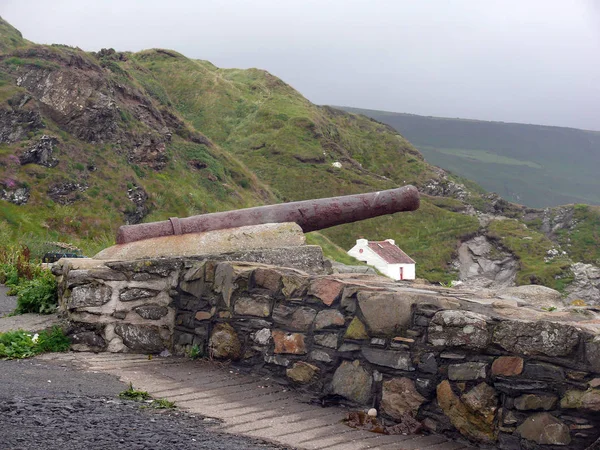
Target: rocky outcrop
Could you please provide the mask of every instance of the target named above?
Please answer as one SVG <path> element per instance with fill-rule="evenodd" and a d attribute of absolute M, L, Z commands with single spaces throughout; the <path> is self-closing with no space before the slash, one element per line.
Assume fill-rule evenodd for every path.
<path fill-rule="evenodd" d="M 59 162 L 53 155 L 53 151 L 59 140 L 53 136 L 43 135 L 33 146 L 19 156 L 20 165 L 32 164 L 36 164 L 47 167 L 55 167 Z"/>
<path fill-rule="evenodd" d="M 44 127 L 39 111 L 30 109 L 24 109 L 23 106 L 31 97 L 25 95 L 14 109 L 8 109 L 4 108 L 0 109 L 0 143 L 11 143 L 16 142 L 25 138 L 29 132 L 34 132 Z"/>
<path fill-rule="evenodd" d="M 55 202 L 62 205 L 68 205 L 73 203 L 80 199 L 80 194 L 88 189 L 88 185 L 83 182 L 64 181 L 51 185 L 46 194 Z"/>
<path fill-rule="evenodd" d="M 149 212 L 148 199 L 148 195 L 144 189 L 136 185 L 132 185 L 132 187 L 127 189 L 127 198 L 133 203 L 133 207 L 127 208 L 125 212 L 126 224 L 139 224 Z"/>
<path fill-rule="evenodd" d="M 566 289 L 567 294 L 567 299 L 570 303 L 575 300 L 583 300 L 586 304 L 595 305 L 600 305 L 600 268 L 591 264 L 577 263 L 571 266 L 571 270 L 573 275 L 573 281 Z"/>
<path fill-rule="evenodd" d="M 477 236 L 461 244 L 458 249 L 458 257 L 454 264 L 459 272 L 459 279 L 469 288 L 501 288 L 515 285 L 515 281 L 518 268 L 518 263 L 514 256 L 504 250 L 497 247 L 494 242 L 489 240 L 486 236 Z"/>
<path fill-rule="evenodd" d="M 419 189 L 422 193 L 434 196 L 449 197 L 455 198 L 460 200 L 464 200 L 469 197 L 469 193 L 464 185 L 455 182 L 449 179 L 447 172 L 439 168 L 434 168 L 438 176 L 437 178 L 433 178 L 429 180 Z"/>
<path fill-rule="evenodd" d="M 30 197 L 30 188 L 26 187 L 16 187 L 12 188 L 0 189 L 0 199 L 5 200 L 17 205 L 23 205 L 27 203 Z"/>

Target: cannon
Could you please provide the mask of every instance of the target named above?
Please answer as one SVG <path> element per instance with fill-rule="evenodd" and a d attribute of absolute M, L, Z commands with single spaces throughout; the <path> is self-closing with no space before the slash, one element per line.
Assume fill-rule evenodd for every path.
<path fill-rule="evenodd" d="M 271 223 L 296 222 L 304 232 L 309 232 L 398 212 L 417 210 L 420 203 L 418 190 L 410 185 L 399 188 L 376 192 L 294 202 L 264 206 L 178 218 L 174 217 L 165 221 L 121 226 L 117 233 L 117 243 L 122 244 L 157 237 L 204 232 L 214 230 Z"/>

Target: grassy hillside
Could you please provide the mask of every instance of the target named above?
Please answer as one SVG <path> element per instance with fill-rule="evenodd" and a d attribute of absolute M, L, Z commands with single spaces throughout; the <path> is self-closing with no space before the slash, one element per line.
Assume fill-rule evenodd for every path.
<path fill-rule="evenodd" d="M 475 235 L 484 233 L 521 261 L 520 283 L 533 281 L 560 288 L 568 281 L 568 258 L 547 263 L 544 256 L 560 242 L 573 254 L 588 261 L 599 256 L 585 249 L 589 242 L 600 242 L 595 230 L 598 211 L 578 209 L 580 221 L 551 236 L 544 231 L 543 212 L 530 210 L 485 193 L 476 183 L 450 175 L 427 163 L 417 149 L 391 127 L 371 119 L 332 108 L 314 105 L 283 81 L 262 70 L 220 69 L 208 62 L 189 59 L 173 50 L 154 49 L 132 54 L 105 49 L 93 54 L 62 45 L 43 46 L 24 41 L 12 27 L 0 22 L 0 188 L 0 238 L 36 246 L 45 241 L 67 241 L 82 247 L 88 255 L 113 242 L 115 230 L 121 225 L 280 202 L 375 191 L 413 183 L 425 193 L 419 211 L 377 218 L 309 234 L 309 242 L 322 245 L 327 255 L 351 264 L 344 253 L 360 235 L 372 240 L 393 239 L 417 261 L 417 276 L 435 282 L 447 282 L 457 277 L 453 263 L 459 243 Z M 499 214 L 516 220 L 481 226 L 477 213 Z M 526 218 L 531 226 L 525 228 L 520 220 Z"/>
<path fill-rule="evenodd" d="M 429 162 L 464 177 L 474 180 L 490 191 L 496 192 L 508 200 L 534 207 L 544 207 L 572 203 L 600 204 L 600 185 L 596 168 L 600 166 L 600 132 L 548 126 L 430 117 L 344 107 L 345 110 L 366 115 L 395 128 L 414 144 L 424 155 Z"/>

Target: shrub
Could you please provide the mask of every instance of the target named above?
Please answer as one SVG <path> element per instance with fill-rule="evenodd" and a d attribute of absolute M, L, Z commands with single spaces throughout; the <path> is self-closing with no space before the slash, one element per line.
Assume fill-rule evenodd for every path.
<path fill-rule="evenodd" d="M 49 270 L 41 270 L 38 276 L 30 280 L 23 282 L 16 286 L 17 300 L 17 307 L 15 311 L 16 314 L 30 313 L 49 314 L 53 313 L 56 309 L 58 304 L 57 297 L 57 286 L 56 279 Z"/>

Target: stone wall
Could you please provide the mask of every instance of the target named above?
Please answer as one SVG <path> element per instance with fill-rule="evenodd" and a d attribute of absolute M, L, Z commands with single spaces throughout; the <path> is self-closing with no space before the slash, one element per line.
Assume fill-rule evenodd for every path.
<path fill-rule="evenodd" d="M 478 298 L 477 294 L 427 286 L 419 289 L 376 276 L 355 274 L 324 275 L 315 273 L 263 264 L 270 259 L 253 257 L 260 262 L 235 262 L 231 256 L 201 259 L 167 259 L 126 262 L 95 262 L 88 265 L 74 260 L 57 268 L 61 289 L 61 307 L 69 316 L 76 349 L 157 353 L 166 348 L 181 355 L 193 350 L 212 358 L 234 360 L 238 364 L 273 375 L 295 387 L 312 393 L 326 401 L 341 400 L 363 407 L 376 407 L 383 416 L 401 422 L 410 414 L 432 431 L 469 439 L 481 447 L 509 449 L 561 448 L 584 449 L 600 435 L 600 339 L 597 335 L 599 321 L 592 310 L 577 307 L 554 313 L 533 309 L 512 300 Z"/>

